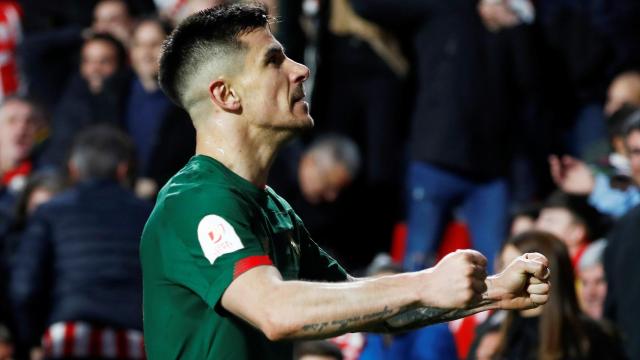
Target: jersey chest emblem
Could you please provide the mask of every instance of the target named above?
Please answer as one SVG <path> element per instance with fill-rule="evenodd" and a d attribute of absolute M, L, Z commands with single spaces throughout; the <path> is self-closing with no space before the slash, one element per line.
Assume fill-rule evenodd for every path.
<path fill-rule="evenodd" d="M 198 239 L 204 254 L 208 261 L 213 264 L 217 258 L 225 254 L 239 250 L 244 247 L 233 226 L 220 216 L 211 214 L 204 217 L 200 220 L 197 230 Z"/>

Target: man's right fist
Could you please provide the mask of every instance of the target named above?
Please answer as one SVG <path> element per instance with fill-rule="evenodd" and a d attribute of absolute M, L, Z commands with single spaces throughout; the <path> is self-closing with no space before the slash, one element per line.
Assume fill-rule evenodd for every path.
<path fill-rule="evenodd" d="M 449 254 L 442 259 L 433 267 L 422 271 L 425 278 L 420 296 L 423 306 L 443 308 L 466 308 L 480 301 L 483 293 L 487 291 L 485 280 L 487 276 L 487 259 L 480 253 L 474 250 L 458 250 Z"/>

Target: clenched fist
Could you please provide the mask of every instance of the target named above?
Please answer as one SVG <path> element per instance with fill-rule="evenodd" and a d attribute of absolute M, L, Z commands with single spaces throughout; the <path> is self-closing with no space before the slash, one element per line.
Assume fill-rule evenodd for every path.
<path fill-rule="evenodd" d="M 548 261 L 544 255 L 537 253 L 526 253 L 512 261 L 501 273 L 487 278 L 488 289 L 487 294 L 487 298 L 497 301 L 497 307 L 503 309 L 522 309 L 533 308 L 543 304 L 548 301 L 550 287 L 549 280 L 550 271 L 548 267 Z"/>
<path fill-rule="evenodd" d="M 487 277 L 487 259 L 479 252 L 472 250 L 458 250 L 442 258 L 433 268 L 423 270 L 422 274 L 426 277 L 420 296 L 423 306 L 431 306 L 441 308 L 465 308 L 479 302 L 487 290 L 487 285 L 485 281 Z"/>

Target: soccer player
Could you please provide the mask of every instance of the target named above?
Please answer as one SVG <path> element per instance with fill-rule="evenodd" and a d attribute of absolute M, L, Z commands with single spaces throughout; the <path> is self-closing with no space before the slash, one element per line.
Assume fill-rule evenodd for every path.
<path fill-rule="evenodd" d="M 299 131 L 313 127 L 303 85 L 309 74 L 308 68 L 288 58 L 279 42 L 271 34 L 265 8 L 254 4 L 238 4 L 212 8 L 193 15 L 180 24 L 163 46 L 159 77 L 161 86 L 168 96 L 189 112 L 197 133 L 196 156 L 164 186 L 142 236 L 141 253 L 143 272 L 144 329 L 149 359 L 291 359 L 291 339 L 328 337 L 352 331 L 399 331 L 457 318 L 488 309 L 517 309 L 534 307 L 547 301 L 549 291 L 547 260 L 541 254 L 524 254 L 498 275 L 486 277 L 486 257 L 472 250 L 459 251 L 445 257 L 434 267 L 420 272 L 399 274 L 372 279 L 355 279 L 312 241 L 301 220 L 286 202 L 266 185 L 269 168 L 280 146 Z"/>

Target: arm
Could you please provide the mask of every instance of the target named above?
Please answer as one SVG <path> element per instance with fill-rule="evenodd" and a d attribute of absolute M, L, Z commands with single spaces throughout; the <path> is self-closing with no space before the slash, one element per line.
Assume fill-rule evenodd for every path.
<path fill-rule="evenodd" d="M 366 279 L 340 283 L 318 283 L 299 281 L 283 281 L 275 267 L 265 266 L 254 268 L 233 281 L 222 296 L 222 307 L 258 328 L 271 340 L 329 337 L 348 332 L 382 329 L 392 331 L 458 318 L 484 310 L 498 308 L 507 304 L 504 300 L 526 297 L 528 301 L 522 300 L 520 306 L 535 306 L 525 290 L 526 281 L 534 274 L 543 274 L 547 267 L 540 262 L 523 259 L 517 260 L 519 266 L 511 266 L 498 276 L 502 281 L 491 278 L 487 281 L 485 269 L 486 259 L 477 252 L 468 250 L 450 254 L 434 267 L 420 272 L 400 274 L 373 279 Z M 517 281 L 518 289 L 502 289 L 508 278 Z M 535 303 L 546 303 L 546 294 L 541 296 Z"/>

